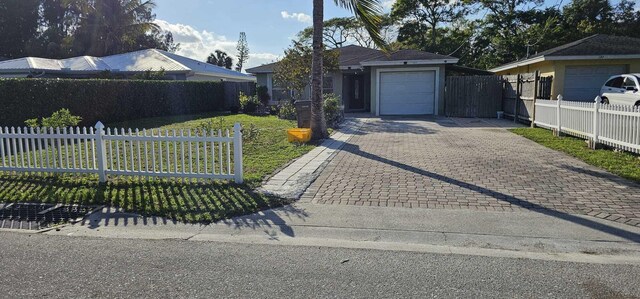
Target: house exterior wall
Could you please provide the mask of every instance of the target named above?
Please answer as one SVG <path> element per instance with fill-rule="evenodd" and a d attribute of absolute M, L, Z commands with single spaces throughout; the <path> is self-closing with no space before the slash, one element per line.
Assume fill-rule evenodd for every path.
<path fill-rule="evenodd" d="M 552 91 L 551 97 L 554 99 L 564 91 L 565 75 L 566 66 L 571 66 L 582 65 L 586 66 L 603 65 L 625 65 L 628 73 L 640 73 L 640 59 L 610 59 L 608 60 L 566 60 L 544 61 L 499 72 L 496 72 L 497 75 L 509 75 L 523 73 L 529 73 L 537 71 L 540 71 L 542 76 L 553 76 Z"/>
<path fill-rule="evenodd" d="M 444 115 L 445 107 L 444 99 L 445 83 L 445 65 L 415 65 L 407 66 L 401 65 L 398 66 L 371 67 L 371 86 L 370 97 L 371 103 L 370 105 L 372 113 L 377 114 L 377 110 L 378 82 L 378 71 L 382 69 L 396 69 L 399 71 L 411 71 L 412 69 L 427 68 L 437 68 L 437 83 L 436 88 L 437 93 L 435 101 L 437 106 L 436 115 Z"/>
<path fill-rule="evenodd" d="M 262 73 L 256 75 L 257 83 L 258 86 L 267 86 L 268 88 L 267 78 L 268 74 Z"/>
<path fill-rule="evenodd" d="M 331 77 L 333 81 L 333 94 L 335 94 L 341 101 L 341 105 L 343 105 L 342 101 L 343 87 L 343 73 L 340 71 L 335 71 L 331 73 Z"/>

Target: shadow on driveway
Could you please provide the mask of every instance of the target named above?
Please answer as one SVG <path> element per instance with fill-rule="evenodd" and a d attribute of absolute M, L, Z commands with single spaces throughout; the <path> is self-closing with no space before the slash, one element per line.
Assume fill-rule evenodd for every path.
<path fill-rule="evenodd" d="M 455 179 L 405 164 L 391 160 L 366 152 L 362 151 L 358 145 L 348 143 L 344 146 L 343 150 L 356 155 L 379 162 L 383 163 L 433 179 L 448 183 L 456 186 L 494 198 L 501 201 L 546 215 L 554 217 L 568 221 L 593 229 L 613 235 L 636 243 L 640 243 L 640 234 L 604 224 L 580 217 L 563 212 L 547 208 L 541 205 L 509 195 Z"/>

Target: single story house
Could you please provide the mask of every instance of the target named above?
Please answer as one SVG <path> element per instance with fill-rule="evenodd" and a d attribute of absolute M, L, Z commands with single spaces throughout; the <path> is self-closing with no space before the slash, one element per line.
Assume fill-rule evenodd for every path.
<path fill-rule="evenodd" d="M 339 70 L 333 72 L 324 79 L 324 93 L 333 93 L 339 96 L 347 112 L 370 112 L 376 115 L 444 115 L 444 96 L 445 72 L 447 67 L 458 62 L 457 58 L 449 56 L 413 50 L 402 50 L 387 54 L 378 50 L 351 45 L 339 49 Z M 273 101 L 278 101 L 291 98 L 283 90 L 274 84 L 273 79 L 274 70 L 277 63 L 273 63 L 246 70 L 256 75 L 258 84 L 267 87 Z"/>
<path fill-rule="evenodd" d="M 210 81 L 253 82 L 257 81 L 254 76 L 238 72 L 157 49 L 149 49 L 104 57 L 84 56 L 58 60 L 33 57 L 28 57 L 4 61 L 0 61 L 0 78 L 95 78 L 106 72 L 116 76 L 131 77 L 149 71 L 164 71 L 168 80 Z"/>
<path fill-rule="evenodd" d="M 640 39 L 628 37 L 597 34 L 564 45 L 541 52 L 527 58 L 500 66 L 489 70 L 499 75 L 506 75 L 539 71 L 542 76 L 553 76 L 551 97 L 555 99 L 560 94 L 568 100 L 593 101 L 599 94 L 601 88 L 608 78 L 614 75 L 626 73 L 640 73 Z"/>

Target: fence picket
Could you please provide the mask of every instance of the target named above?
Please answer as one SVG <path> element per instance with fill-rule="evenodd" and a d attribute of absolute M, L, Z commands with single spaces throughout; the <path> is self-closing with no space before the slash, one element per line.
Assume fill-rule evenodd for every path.
<path fill-rule="evenodd" d="M 220 174 L 226 174 L 224 169 L 223 160 L 223 146 L 222 142 L 219 142 L 219 149 L 218 147 L 219 153 Z M 222 135 L 222 130 L 220 129 L 218 130 L 218 134 L 217 136 L 221 137 Z"/>
<path fill-rule="evenodd" d="M 189 141 L 188 143 L 188 147 L 189 165 L 189 172 L 192 173 L 193 173 L 193 165 L 192 146 L 192 142 Z M 189 137 L 191 137 L 191 129 L 189 129 L 187 135 Z"/>
<path fill-rule="evenodd" d="M 33 137 L 34 135 L 34 128 L 32 127 L 30 128 L 29 129 L 29 134 L 30 134 L 32 138 L 29 139 L 30 149 L 27 150 L 29 154 L 29 158 L 30 156 L 33 160 L 33 166 L 34 168 L 38 168 L 37 158 L 35 145 L 35 141 Z"/>
<path fill-rule="evenodd" d="M 23 140 L 21 139 L 19 139 L 18 145 L 18 149 L 20 154 L 21 162 L 21 167 L 25 167 L 25 160 L 23 148 Z M 18 127 L 18 135 L 23 135 L 21 127 Z"/>
<path fill-rule="evenodd" d="M 163 155 L 162 157 L 163 151 L 163 147 L 162 149 L 163 142 L 161 141 L 159 142 L 158 143 L 158 153 L 159 157 L 158 157 L 160 165 L 159 166 L 159 172 L 163 172 Z M 158 130 L 158 133 L 159 137 L 162 137 L 162 132 L 159 128 Z"/>

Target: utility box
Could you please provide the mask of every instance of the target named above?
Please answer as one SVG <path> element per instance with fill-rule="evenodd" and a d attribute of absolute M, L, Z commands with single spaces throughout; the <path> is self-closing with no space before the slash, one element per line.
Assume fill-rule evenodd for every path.
<path fill-rule="evenodd" d="M 305 100 L 307 101 L 296 101 L 295 104 L 297 119 L 299 129 L 300 128 L 310 128 L 311 116 L 311 101 Z"/>

